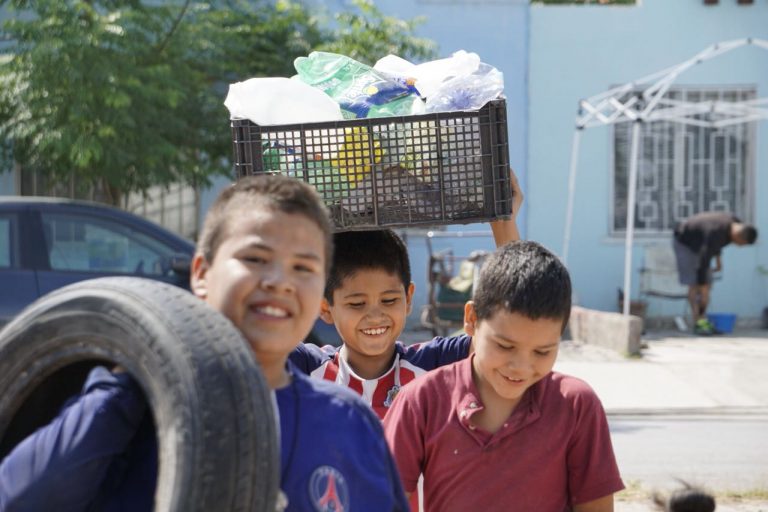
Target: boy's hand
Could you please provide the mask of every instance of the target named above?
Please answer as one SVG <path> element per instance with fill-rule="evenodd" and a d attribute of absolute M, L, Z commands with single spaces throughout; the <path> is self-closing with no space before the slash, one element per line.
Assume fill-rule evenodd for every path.
<path fill-rule="evenodd" d="M 517 177 L 512 168 L 510 168 L 510 173 L 511 187 L 513 196 L 512 211 L 512 218 L 515 219 L 518 213 L 522 206 L 524 198 L 524 195 L 519 185 Z"/>
<path fill-rule="evenodd" d="M 520 240 L 520 236 L 516 222 L 517 215 L 523 203 L 524 195 L 521 190 L 514 171 L 510 167 L 510 180 L 513 200 L 512 205 L 512 212 L 510 220 L 503 220 L 491 221 L 490 224 L 497 248 L 512 241 Z"/>

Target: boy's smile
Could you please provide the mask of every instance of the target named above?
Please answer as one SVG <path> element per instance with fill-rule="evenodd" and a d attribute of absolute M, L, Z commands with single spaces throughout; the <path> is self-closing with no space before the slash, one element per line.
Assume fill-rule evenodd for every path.
<path fill-rule="evenodd" d="M 540 318 L 533 320 L 521 314 L 513 313 L 500 309 L 489 318 L 478 321 L 474 313 L 474 308 L 470 302 L 465 309 L 465 327 L 468 334 L 472 335 L 475 354 L 473 361 L 473 375 L 482 399 L 486 402 L 504 401 L 513 406 L 518 403 L 527 389 L 549 374 L 556 360 L 563 323 L 561 319 Z"/>
<path fill-rule="evenodd" d="M 327 322 L 335 324 L 344 343 L 347 361 L 360 378 L 376 378 L 389 368 L 396 341 L 404 328 L 406 318 L 410 311 L 413 291 L 413 283 L 406 290 L 401 279 L 396 275 L 380 269 L 361 269 L 343 279 L 342 285 L 333 292 L 333 306 L 323 299 L 321 317 Z"/>
<path fill-rule="evenodd" d="M 270 381 L 270 372 L 276 377 L 283 377 L 285 358 L 307 334 L 318 314 L 325 276 L 325 248 L 323 236 L 314 221 L 301 214 L 290 214 L 261 205 L 257 205 L 250 209 L 238 211 L 237 221 L 230 220 L 223 239 L 211 263 L 199 255 L 194 258 L 192 284 L 194 292 L 231 320 L 246 337 Z"/>

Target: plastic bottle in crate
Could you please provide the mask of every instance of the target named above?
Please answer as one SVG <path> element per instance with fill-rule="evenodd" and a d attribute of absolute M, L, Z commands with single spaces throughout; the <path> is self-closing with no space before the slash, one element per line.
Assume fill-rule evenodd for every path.
<path fill-rule="evenodd" d="M 338 102 L 345 117 L 350 118 L 381 117 L 392 115 L 407 115 L 411 113 L 414 101 L 419 99 L 414 93 L 415 89 L 402 81 L 389 78 L 370 67 L 347 56 L 325 52 L 313 52 L 307 57 L 299 57 L 293 62 L 301 80 L 321 90 Z"/>
<path fill-rule="evenodd" d="M 303 180 L 314 187 L 326 202 L 331 201 L 338 201 L 348 196 L 350 189 L 355 187 L 350 182 L 347 175 L 340 172 L 334 165 L 333 161 L 309 158 L 305 161 L 299 158 L 294 158 L 291 162 L 283 164 L 283 168 L 288 176 Z"/>
<path fill-rule="evenodd" d="M 382 156 L 381 144 L 379 140 L 370 136 L 368 128 L 364 127 L 345 127 L 344 132 L 344 137 L 342 145 L 332 161 L 333 167 L 346 177 L 352 188 L 367 175 L 371 173 L 372 166 L 380 161 Z"/>
<path fill-rule="evenodd" d="M 353 160 L 339 160 L 339 156 L 344 157 L 347 151 L 354 151 L 350 146 L 340 145 L 341 150 L 337 152 L 325 152 L 303 154 L 295 147 L 290 146 L 279 140 L 262 141 L 262 160 L 265 171 L 276 172 L 304 181 L 315 187 L 326 201 L 337 201 L 343 199 L 362 177 L 358 172 L 362 174 L 366 169 L 370 172 L 370 164 L 366 168 L 364 162 L 359 159 Z M 358 169 L 353 166 L 362 166 Z"/>

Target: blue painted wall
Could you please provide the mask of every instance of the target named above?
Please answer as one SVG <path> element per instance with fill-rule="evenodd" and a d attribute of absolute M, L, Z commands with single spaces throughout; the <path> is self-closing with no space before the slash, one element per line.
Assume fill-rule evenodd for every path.
<path fill-rule="evenodd" d="M 768 4 L 762 2 L 741 6 L 734 0 L 722 0 L 717 6 L 705 6 L 701 0 L 642 0 L 638 6 L 531 6 L 530 79 L 530 139 L 527 198 L 529 238 L 538 240 L 559 253 L 562 248 L 571 144 L 578 100 L 597 94 L 615 85 L 639 78 L 688 59 L 711 44 L 748 37 L 768 39 Z M 569 262 L 579 303 L 587 307 L 615 311 L 617 288 L 623 284 L 624 239 L 609 237 L 609 216 L 611 200 L 611 130 L 607 127 L 587 129 L 583 134 Z M 742 316 L 757 317 L 768 302 L 768 277 L 761 277 L 757 271 L 758 264 L 768 265 L 768 146 L 768 125 L 764 122 L 757 128 L 756 151 L 755 223 L 764 233 L 756 246 L 745 248 L 727 248 L 723 255 L 724 277 L 715 287 L 710 310 L 735 312 Z M 768 96 L 768 51 L 747 46 L 697 66 L 678 80 L 679 84 L 756 84 L 759 98 Z M 655 300 L 650 307 L 650 314 L 681 314 L 681 305 Z M 648 239 L 636 241 L 633 268 L 641 265 L 641 247 Z M 633 298 L 637 294 L 638 276 L 633 275 Z"/>

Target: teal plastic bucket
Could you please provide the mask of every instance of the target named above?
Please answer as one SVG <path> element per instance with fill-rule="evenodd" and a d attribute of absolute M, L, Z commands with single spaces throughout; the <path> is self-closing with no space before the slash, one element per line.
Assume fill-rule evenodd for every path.
<path fill-rule="evenodd" d="M 731 333 L 734 327 L 736 319 L 736 315 L 729 313 L 712 313 L 707 315 L 708 320 L 713 324 L 716 329 L 724 333 Z"/>

